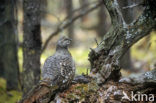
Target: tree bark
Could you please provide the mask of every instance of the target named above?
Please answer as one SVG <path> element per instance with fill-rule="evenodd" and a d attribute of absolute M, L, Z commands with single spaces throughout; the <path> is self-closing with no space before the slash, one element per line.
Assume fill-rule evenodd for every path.
<path fill-rule="evenodd" d="M 24 38 L 23 45 L 23 73 L 22 77 L 23 81 L 22 86 L 23 94 L 25 94 L 31 89 L 33 85 L 37 84 L 40 79 L 40 64 L 41 40 L 41 24 L 40 22 L 41 18 L 40 14 L 41 0 L 24 0 L 23 3 L 24 18 L 23 29 L 24 33 L 23 38 Z"/>
<path fill-rule="evenodd" d="M 152 29 L 154 29 L 156 24 L 154 19 L 155 14 L 152 14 L 151 11 L 154 12 L 153 10 L 146 8 L 140 17 L 134 22 L 129 25 L 124 21 L 122 14 L 117 1 L 115 0 L 112 3 L 109 1 L 104 0 L 104 2 L 109 13 L 112 21 L 112 26 L 110 30 L 104 37 L 100 44 L 96 48 L 91 51 L 89 57 L 90 57 L 91 67 L 91 73 L 94 74 L 95 77 L 99 83 L 102 83 L 110 77 L 110 79 L 117 80 L 120 78 L 120 72 L 119 74 L 120 68 L 120 64 L 119 66 L 122 57 L 125 53 L 132 45 L 143 37 L 149 34 Z M 122 20 L 122 24 L 120 21 L 118 20 Z"/>
<path fill-rule="evenodd" d="M 19 70 L 17 54 L 18 53 L 17 48 L 17 25 L 16 20 L 15 20 L 17 15 L 16 14 L 15 10 L 16 2 L 11 0 L 1 0 L 0 3 L 0 49 L 1 47 L 0 54 L 0 71 L 3 76 L 7 81 L 7 90 L 18 89 L 18 78 Z"/>
<path fill-rule="evenodd" d="M 131 53 L 130 50 L 131 52 L 130 48 L 124 55 L 121 60 L 121 64 L 120 64 L 123 69 L 127 69 L 130 70 L 134 69 L 134 67 L 132 63 L 131 57 Z M 123 17 L 126 23 L 128 24 L 132 22 L 133 22 L 134 18 L 134 9 L 133 8 L 131 9 L 124 9 L 126 10 L 122 9 L 121 10 L 121 11 L 123 15 Z M 132 0 L 119 0 L 119 2 L 120 8 L 128 6 L 133 4 Z"/>

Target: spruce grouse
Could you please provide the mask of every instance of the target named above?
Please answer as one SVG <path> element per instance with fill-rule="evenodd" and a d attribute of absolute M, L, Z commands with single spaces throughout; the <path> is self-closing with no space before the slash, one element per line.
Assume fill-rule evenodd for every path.
<path fill-rule="evenodd" d="M 72 40 L 66 37 L 62 37 L 57 41 L 56 51 L 53 56 L 48 57 L 44 64 L 43 69 L 42 76 L 42 80 L 33 88 L 30 91 L 26 96 L 22 98 L 22 100 L 18 103 L 49 103 L 49 102 L 53 96 L 54 97 L 57 92 L 58 89 L 61 90 L 69 86 L 73 79 L 74 79 L 75 71 L 75 64 L 69 51 L 68 50 L 68 46 L 70 45 L 71 41 Z"/>
<path fill-rule="evenodd" d="M 56 50 L 55 54 L 52 56 L 48 57 L 44 64 L 43 68 L 42 77 L 43 81 L 48 82 L 51 86 L 56 85 L 56 84 L 60 86 L 60 88 L 65 87 L 69 85 L 73 79 L 75 74 L 75 64 L 69 51 L 68 50 L 68 46 L 70 45 L 71 41 L 72 40 L 66 37 L 61 37 L 58 41 L 57 43 Z"/>

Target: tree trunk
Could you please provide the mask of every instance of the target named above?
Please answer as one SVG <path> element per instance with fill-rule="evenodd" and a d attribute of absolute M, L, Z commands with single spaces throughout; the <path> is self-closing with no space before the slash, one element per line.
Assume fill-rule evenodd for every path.
<path fill-rule="evenodd" d="M 16 20 L 16 15 L 15 8 L 16 2 L 11 0 L 1 0 L 0 3 L 0 49 L 1 47 L 0 54 L 0 68 L 3 75 L 7 81 L 7 90 L 18 89 L 18 76 L 19 70 L 17 54 L 17 26 L 15 18 Z"/>
<path fill-rule="evenodd" d="M 69 20 L 73 18 L 73 1 L 71 0 L 65 0 L 65 3 L 67 15 L 67 19 L 69 19 Z M 74 24 L 72 23 L 67 29 L 68 34 L 67 32 L 67 34 L 69 37 L 70 38 L 74 41 Z"/>
<path fill-rule="evenodd" d="M 121 60 L 121 64 L 120 64 L 123 69 L 127 69 L 130 70 L 134 69 L 131 58 L 131 52 L 130 51 L 132 50 L 129 49 L 122 58 Z M 122 9 L 121 10 L 121 11 L 123 15 L 123 17 L 124 19 L 127 24 L 131 23 L 134 19 L 134 10 L 132 9 L 124 9 L 126 10 Z M 132 0 L 118 0 L 119 2 L 120 8 L 128 6 L 133 4 Z"/>
<path fill-rule="evenodd" d="M 0 20 L 1 26 L 0 24 L 1 29 L 0 27 L 1 31 L 0 30 L 1 34 L 0 37 L 1 35 L 0 40 L 0 48 L 1 46 L 0 54 L 0 58 L 3 58 L 4 49 L 3 49 L 5 45 L 4 44 L 4 40 L 3 42 L 4 38 L 5 31 L 3 34 L 2 30 L 4 30 L 2 28 L 5 23 L 3 23 L 3 21 L 5 18 L 5 13 L 6 9 L 5 11 L 5 6 L 2 5 L 5 5 L 5 0 L 1 0 L 3 1 L 0 1 L 0 8 L 1 6 L 0 11 L 1 11 L 0 14 L 1 19 Z M 4 70 L 3 63 L 3 59 L 0 59 L 0 77 L 4 77 Z"/>
<path fill-rule="evenodd" d="M 152 10 L 153 8 L 152 6 L 149 10 L 149 8 L 146 8 L 142 14 L 143 15 L 140 15 L 136 21 L 128 25 L 125 21 L 123 17 L 120 9 L 117 0 L 114 0 L 114 2 L 111 2 L 111 0 L 104 0 L 106 7 L 107 8 L 111 18 L 112 24 L 112 26 L 110 30 L 104 37 L 100 44 L 96 48 L 91 51 L 89 55 L 90 59 L 89 58 L 91 65 L 91 74 L 97 78 L 97 82 L 100 84 L 104 82 L 109 79 L 113 79 L 114 81 L 118 81 L 120 77 L 120 65 L 121 59 L 122 57 L 132 45 L 142 38 L 150 33 L 155 27 L 156 23 L 154 19 L 155 18 L 155 14 L 152 14 L 156 12 Z"/>
<path fill-rule="evenodd" d="M 24 38 L 23 45 L 23 74 L 22 76 L 23 82 L 22 84 L 23 94 L 25 94 L 31 89 L 33 85 L 37 84 L 40 79 L 40 61 L 41 43 L 41 27 L 40 29 L 41 24 L 40 22 L 41 18 L 40 14 L 41 0 L 24 0 L 23 3 L 24 18 L 23 29 L 24 33 L 23 38 Z"/>

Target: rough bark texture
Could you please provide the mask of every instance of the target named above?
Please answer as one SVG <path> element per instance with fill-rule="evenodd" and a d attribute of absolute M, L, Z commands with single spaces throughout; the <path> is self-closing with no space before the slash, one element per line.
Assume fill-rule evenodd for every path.
<path fill-rule="evenodd" d="M 55 96 L 56 92 L 57 94 L 58 86 L 54 86 L 52 87 L 42 84 L 39 83 L 39 84 L 32 88 L 27 94 L 28 95 L 23 96 L 25 97 L 18 103 L 48 103 L 49 102 L 51 98 L 55 98 L 52 96 Z"/>
<path fill-rule="evenodd" d="M 149 34 L 152 29 L 154 29 L 156 25 L 155 16 L 156 13 L 152 10 L 153 8 L 148 5 L 146 5 L 146 7 L 142 14 L 143 15 L 140 15 L 138 19 L 132 23 L 128 25 L 124 20 L 120 9 L 118 4 L 117 0 L 114 0 L 113 2 L 110 0 L 104 0 L 104 2 L 109 13 L 112 21 L 112 26 L 110 30 L 104 37 L 101 43 L 94 49 L 90 52 L 89 57 L 91 58 L 89 58 L 91 65 L 91 74 L 96 78 L 98 83 L 102 83 L 106 81 L 108 79 L 118 80 L 120 77 L 120 67 L 119 65 L 122 57 L 128 49 L 130 47 L 136 42 L 142 38 L 143 37 Z M 121 19 L 122 23 L 118 20 Z"/>
<path fill-rule="evenodd" d="M 156 81 L 153 79 L 156 79 L 156 76 L 153 76 L 155 75 L 153 72 L 153 75 L 152 79 L 147 79 L 149 80 L 143 79 L 145 80 L 141 79 L 139 80 L 143 80 L 141 84 L 141 82 L 137 84 L 121 82 L 108 81 L 106 84 L 101 86 L 97 85 L 96 81 L 93 80 L 87 84 L 78 84 L 72 85 L 69 89 L 64 91 L 64 92 L 57 94 L 57 95 L 53 101 L 49 103 L 59 103 L 57 102 L 66 103 L 146 103 L 152 103 L 144 98 L 143 101 L 133 101 L 131 97 L 133 91 L 134 94 L 137 94 L 137 92 L 144 94 L 155 94 L 156 92 L 156 88 L 154 88 L 156 85 Z M 125 96 L 125 93 L 129 98 L 131 100 L 125 99 L 123 99 L 121 98 Z M 139 78 L 146 78 L 145 75 L 143 75 Z M 137 99 L 137 96 L 136 97 Z"/>
<path fill-rule="evenodd" d="M 41 0 L 25 0 L 23 1 L 24 19 L 23 28 L 24 34 L 23 39 L 24 37 L 23 46 L 23 73 L 22 77 L 23 81 L 22 86 L 23 92 L 24 94 L 29 91 L 32 87 L 33 85 L 37 84 L 40 79 L 40 61 L 41 43 L 41 38 L 40 21 L 41 17 L 40 16 L 40 12 Z"/>
<path fill-rule="evenodd" d="M 121 60 L 121 66 L 123 69 L 127 69 L 130 70 L 134 69 L 131 58 L 131 55 L 130 48 L 124 55 Z M 133 22 L 134 18 L 134 9 L 133 8 L 131 9 L 121 9 L 121 11 L 123 15 L 123 17 L 126 23 L 128 24 L 132 22 Z M 119 2 L 120 8 L 128 6 L 133 4 L 133 1 L 131 0 L 119 0 Z"/>
<path fill-rule="evenodd" d="M 0 49 L 1 47 L 0 54 L 0 71 L 2 75 L 7 81 L 7 88 L 8 90 L 17 89 L 18 87 L 18 73 L 19 67 L 18 67 L 17 50 L 17 27 L 15 19 L 16 19 L 16 15 L 15 8 L 16 2 L 11 0 L 1 0 L 0 3 Z"/>

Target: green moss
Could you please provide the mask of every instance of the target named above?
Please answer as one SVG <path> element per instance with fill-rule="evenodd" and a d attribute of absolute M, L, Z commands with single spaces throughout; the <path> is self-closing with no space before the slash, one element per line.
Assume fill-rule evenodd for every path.
<path fill-rule="evenodd" d="M 0 103 L 15 103 L 20 100 L 22 94 L 20 92 L 16 91 L 12 91 L 8 92 L 4 91 L 0 91 L 1 96 L 0 97 Z"/>
<path fill-rule="evenodd" d="M 0 79 L 0 90 L 5 89 L 6 89 L 6 83 L 5 79 L 1 78 Z"/>
<path fill-rule="evenodd" d="M 88 84 L 78 84 L 72 87 L 71 88 L 70 93 L 66 93 L 66 95 L 65 99 L 69 99 L 68 100 L 64 100 L 64 101 L 68 101 L 69 102 L 74 101 L 78 99 L 78 100 L 83 101 L 90 98 L 87 97 L 90 97 L 94 95 L 95 95 L 95 92 L 96 94 L 99 88 L 99 87 L 94 81 Z"/>
<path fill-rule="evenodd" d="M 16 103 L 18 100 L 19 102 L 19 100 L 21 97 L 22 93 L 18 91 L 11 91 L 7 92 L 6 89 L 6 81 L 2 78 L 0 78 L 0 103 Z"/>

